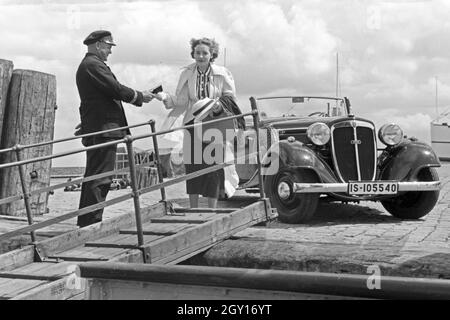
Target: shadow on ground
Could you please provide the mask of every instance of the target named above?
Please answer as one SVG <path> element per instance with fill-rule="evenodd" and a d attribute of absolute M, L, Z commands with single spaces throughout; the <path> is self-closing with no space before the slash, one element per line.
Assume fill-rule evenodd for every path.
<path fill-rule="evenodd" d="M 320 203 L 311 223 L 318 224 L 322 223 L 331 224 L 338 224 L 351 222 L 357 224 L 390 223 L 399 223 L 403 220 L 394 217 L 385 212 L 375 208 L 358 204 L 327 203 Z"/>
<path fill-rule="evenodd" d="M 378 209 L 367 206 L 355 204 L 329 203 L 320 203 L 314 216 L 308 223 L 301 225 L 304 226 L 319 226 L 323 225 L 330 226 L 354 224 L 400 224 L 405 221 L 392 216 L 386 212 Z M 267 227 L 274 228 L 288 228 L 295 225 L 280 222 L 277 220 L 270 223 Z"/>
<path fill-rule="evenodd" d="M 320 202 L 314 217 L 306 224 L 302 224 L 305 226 L 315 226 L 326 225 L 328 226 L 346 224 L 399 224 L 405 221 L 392 216 L 384 210 L 380 210 L 376 208 L 362 204 L 345 204 L 337 202 Z M 224 208 L 241 208 L 249 205 L 260 198 L 256 196 L 242 196 L 238 195 L 226 200 L 218 202 L 218 206 Z M 281 222 L 277 219 L 268 225 L 268 227 L 278 228 L 291 227 L 294 225 Z M 189 207 L 189 201 L 185 198 L 179 198 L 177 199 L 170 199 L 170 201 L 182 207 Z M 206 199 L 200 198 L 199 202 L 201 207 L 207 207 Z"/>

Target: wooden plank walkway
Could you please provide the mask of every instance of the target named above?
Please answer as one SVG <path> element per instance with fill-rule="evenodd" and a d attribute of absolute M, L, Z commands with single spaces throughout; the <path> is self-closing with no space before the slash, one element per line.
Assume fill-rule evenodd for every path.
<path fill-rule="evenodd" d="M 172 210 L 164 203 L 158 203 L 142 210 L 144 243 L 140 248 L 137 243 L 137 234 L 134 222 L 134 213 L 127 213 L 87 227 L 66 232 L 58 236 L 39 241 L 32 245 L 0 255 L 0 299 L 79 299 L 84 297 L 86 288 L 85 280 L 79 277 L 78 264 L 85 262 L 106 262 L 104 261 L 161 264 L 175 264 L 203 251 L 234 234 L 250 226 L 266 221 L 266 202 L 257 201 L 242 208 L 212 209 L 197 209 L 179 208 Z M 269 211 L 269 219 L 275 215 Z M 38 261 L 40 256 L 42 261 Z"/>

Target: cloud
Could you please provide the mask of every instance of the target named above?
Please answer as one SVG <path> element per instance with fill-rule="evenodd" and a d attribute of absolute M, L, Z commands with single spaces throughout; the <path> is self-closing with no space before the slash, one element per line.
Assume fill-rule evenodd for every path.
<path fill-rule="evenodd" d="M 305 87 L 312 87 L 307 75 L 316 76 L 331 70 L 337 40 L 327 30 L 325 21 L 318 13 L 295 3 L 288 8 L 280 6 L 279 2 L 271 1 L 246 1 L 228 3 L 224 7 L 228 35 L 235 40 L 235 45 L 229 49 L 230 67 L 236 75 L 236 79 L 244 79 L 239 87 L 241 92 L 248 93 L 254 92 L 268 93 L 272 90 L 277 90 L 280 83 L 291 88 L 301 85 Z M 251 81 L 256 78 L 260 81 Z"/>

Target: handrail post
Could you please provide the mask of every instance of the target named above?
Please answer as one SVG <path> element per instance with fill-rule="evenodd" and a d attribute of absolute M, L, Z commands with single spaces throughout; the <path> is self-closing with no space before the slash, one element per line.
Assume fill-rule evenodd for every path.
<path fill-rule="evenodd" d="M 135 210 L 136 227 L 137 229 L 138 244 L 140 247 L 144 244 L 143 237 L 143 231 L 141 217 L 139 197 L 139 193 L 136 176 L 136 170 L 134 153 L 133 146 L 133 136 L 127 135 L 124 139 L 127 147 L 128 159 L 130 171 L 131 187 Z M 145 255 L 144 260 L 145 262 Z"/>
<path fill-rule="evenodd" d="M 20 178 L 24 201 L 28 224 L 31 225 L 33 224 L 33 218 L 31 210 L 30 201 L 30 197 L 26 183 L 25 178 L 25 173 L 23 165 L 18 165 L 19 175 Z M 22 148 L 19 144 L 15 145 L 13 149 L 15 152 L 17 161 L 21 161 L 22 160 L 21 153 Z M 35 232 L 31 230 L 30 234 L 31 240 L 34 243 L 36 240 Z"/>
<path fill-rule="evenodd" d="M 257 160 L 258 168 L 258 172 L 259 184 L 260 194 L 261 200 L 265 198 L 265 193 L 262 174 L 262 168 L 260 156 L 260 144 L 259 123 L 259 115 L 256 106 L 256 102 L 254 97 L 251 97 L 250 99 L 251 103 L 251 107 L 253 112 L 252 118 L 253 117 L 254 128 L 256 133 Z"/>
<path fill-rule="evenodd" d="M 257 155 L 258 174 L 259 184 L 260 196 L 260 200 L 264 201 L 265 205 L 266 217 L 267 221 L 269 221 L 269 214 L 270 206 L 268 200 L 265 196 L 264 183 L 262 173 L 262 169 L 260 149 L 260 144 L 259 121 L 259 115 L 256 104 L 256 101 L 254 97 L 250 97 L 251 108 L 253 113 L 252 115 L 253 119 L 254 128 L 256 133 Z"/>
<path fill-rule="evenodd" d="M 155 160 L 157 166 L 159 183 L 163 183 L 163 178 L 162 167 L 160 159 L 159 148 L 158 146 L 157 135 L 152 136 L 155 155 L 155 157 L 154 162 Z M 164 187 L 160 189 L 162 201 L 165 202 L 166 200 L 166 194 L 165 189 Z M 155 122 L 153 119 L 149 121 L 151 128 L 151 132 L 154 133 L 156 132 L 155 126 Z"/>

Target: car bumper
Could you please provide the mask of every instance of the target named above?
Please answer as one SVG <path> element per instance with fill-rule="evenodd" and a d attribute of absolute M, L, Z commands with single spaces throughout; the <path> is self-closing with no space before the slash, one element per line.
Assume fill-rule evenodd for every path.
<path fill-rule="evenodd" d="M 295 193 L 348 193 L 349 183 L 294 183 L 293 188 Z M 435 191 L 440 190 L 441 186 L 440 181 L 432 181 L 428 182 L 398 182 L 398 192 L 413 191 Z M 373 181 L 374 183 L 383 181 Z"/>

